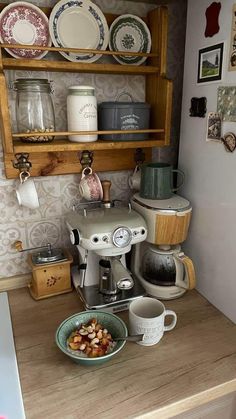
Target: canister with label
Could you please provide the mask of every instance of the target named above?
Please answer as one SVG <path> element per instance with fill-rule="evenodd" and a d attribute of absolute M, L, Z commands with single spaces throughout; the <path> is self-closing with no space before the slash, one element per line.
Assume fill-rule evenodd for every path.
<path fill-rule="evenodd" d="M 95 95 L 95 91 L 94 87 L 90 86 L 77 86 L 70 86 L 68 90 L 67 103 L 67 113 L 68 131 L 97 131 L 97 101 Z M 69 140 L 73 142 L 92 142 L 97 140 L 98 138 L 97 134 L 76 134 L 69 136 Z"/>
<path fill-rule="evenodd" d="M 127 132 L 127 130 L 138 130 L 149 129 L 150 111 L 150 104 L 143 102 L 124 102 L 114 101 L 112 102 L 104 102 L 100 103 L 98 108 L 99 130 L 103 131 L 108 130 L 120 130 L 124 131 L 120 134 L 114 134 L 112 133 L 107 135 L 101 136 L 101 139 L 111 141 L 130 141 L 145 140 L 149 138 L 147 133 L 137 133 L 132 134 Z"/>

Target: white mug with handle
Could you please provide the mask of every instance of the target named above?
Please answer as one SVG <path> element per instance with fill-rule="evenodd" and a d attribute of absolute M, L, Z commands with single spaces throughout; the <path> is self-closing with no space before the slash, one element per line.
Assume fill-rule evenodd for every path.
<path fill-rule="evenodd" d="M 133 191 L 138 191 L 140 190 L 141 176 L 141 169 L 139 165 L 136 165 L 136 166 L 133 173 L 132 174 L 129 178 L 128 181 L 130 189 L 135 190 Z"/>
<path fill-rule="evenodd" d="M 32 209 L 35 209 L 39 207 L 39 201 L 37 191 L 35 185 L 35 184 L 32 178 L 30 178 L 30 173 L 28 172 L 21 172 L 19 178 L 20 176 L 20 182 L 17 188 L 16 189 L 16 194 L 19 205 L 22 206 Z"/>
<path fill-rule="evenodd" d="M 151 346 L 156 344 L 160 341 L 164 334 L 164 332 L 172 330 L 176 325 L 177 320 L 177 316 L 175 312 L 171 310 L 166 310 L 164 304 L 158 300 L 154 298 L 148 297 L 142 297 L 131 302 L 129 308 L 129 331 L 130 335 L 144 334 L 143 340 L 136 343 L 144 346 Z M 165 326 L 165 320 L 166 316 L 170 316 L 173 318 L 171 323 Z"/>

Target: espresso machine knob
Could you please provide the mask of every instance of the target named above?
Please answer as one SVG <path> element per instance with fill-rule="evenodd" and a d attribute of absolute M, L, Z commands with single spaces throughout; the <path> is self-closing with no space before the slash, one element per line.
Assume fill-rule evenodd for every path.
<path fill-rule="evenodd" d="M 80 241 L 80 233 L 78 229 L 73 229 L 72 231 L 71 229 L 70 235 L 70 239 L 72 244 L 75 245 L 79 245 Z"/>

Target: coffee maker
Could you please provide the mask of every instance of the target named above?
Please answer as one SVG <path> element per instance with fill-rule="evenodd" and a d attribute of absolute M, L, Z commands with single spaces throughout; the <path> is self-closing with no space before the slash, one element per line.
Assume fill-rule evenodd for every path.
<path fill-rule="evenodd" d="M 147 236 L 147 227 L 144 218 L 132 208 L 130 204 L 125 206 L 119 202 L 110 201 L 110 190 L 111 182 L 107 181 L 102 181 L 104 201 L 98 202 L 88 202 L 79 206 L 66 216 L 66 224 L 70 234 L 71 242 L 77 247 L 79 260 L 77 265 L 72 268 L 72 281 L 86 309 L 100 309 L 113 312 L 123 311 L 127 309 L 131 300 L 141 297 L 146 294 L 142 285 L 135 279 L 127 268 L 126 263 L 126 254 L 131 251 L 131 246 L 145 240 Z"/>
<path fill-rule="evenodd" d="M 163 300 L 167 300 L 177 298 L 183 295 L 187 290 L 195 287 L 195 272 L 193 262 L 181 249 L 181 244 L 185 241 L 187 236 L 192 212 L 192 208 L 188 200 L 178 195 L 173 193 L 170 198 L 160 200 L 142 198 L 139 193 L 135 193 L 131 200 L 132 208 L 145 218 L 148 230 L 146 241 L 135 245 L 132 250 L 132 257 L 131 270 L 136 277 L 146 290 L 147 294 Z"/>

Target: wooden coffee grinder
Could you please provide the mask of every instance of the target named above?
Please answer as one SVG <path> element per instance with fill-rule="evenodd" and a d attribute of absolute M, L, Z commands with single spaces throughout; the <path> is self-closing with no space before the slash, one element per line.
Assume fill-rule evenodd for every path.
<path fill-rule="evenodd" d="M 65 249 L 53 248 L 49 242 L 46 246 L 24 249 L 23 250 L 21 241 L 16 241 L 14 244 L 15 249 L 20 252 L 41 249 L 39 252 L 33 253 L 28 255 L 28 262 L 32 270 L 32 279 L 28 285 L 31 296 L 36 300 L 45 298 L 65 293 L 72 291 L 70 269 L 70 264 L 72 263 L 73 259 L 69 252 Z"/>

